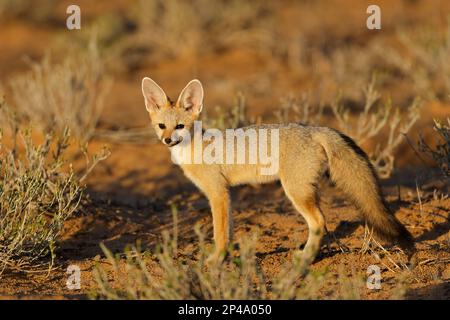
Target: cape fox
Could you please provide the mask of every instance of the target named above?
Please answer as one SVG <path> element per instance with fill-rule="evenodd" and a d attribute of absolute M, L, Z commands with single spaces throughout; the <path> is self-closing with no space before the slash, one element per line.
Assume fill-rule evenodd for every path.
<path fill-rule="evenodd" d="M 232 238 L 232 221 L 230 207 L 229 187 L 235 185 L 261 183 L 279 180 L 287 196 L 306 221 L 309 229 L 308 239 L 303 251 L 304 257 L 308 262 L 312 262 L 318 253 L 321 240 L 325 232 L 325 221 L 319 205 L 318 181 L 328 171 L 331 179 L 357 206 L 367 224 L 373 231 L 374 235 L 383 240 L 398 244 L 405 248 L 414 248 L 411 235 L 389 210 L 385 203 L 380 190 L 377 176 L 366 154 L 351 138 L 331 128 L 292 124 L 252 125 L 242 129 L 276 129 L 279 136 L 277 159 L 280 163 L 276 173 L 263 175 L 260 170 L 262 163 L 202 163 L 184 162 L 180 165 L 185 174 L 208 198 L 212 212 L 215 247 L 214 257 L 220 256 L 226 249 Z M 145 77 L 142 82 L 142 90 L 145 100 L 145 104 L 153 126 L 159 139 L 170 148 L 172 154 L 176 151 L 192 149 L 194 144 L 191 140 L 186 143 L 181 132 L 191 133 L 203 107 L 203 87 L 199 80 L 192 80 L 182 91 L 176 102 L 172 102 L 161 88 L 152 79 Z M 212 142 L 202 141 L 203 148 Z M 238 153 L 242 145 L 233 147 Z"/>

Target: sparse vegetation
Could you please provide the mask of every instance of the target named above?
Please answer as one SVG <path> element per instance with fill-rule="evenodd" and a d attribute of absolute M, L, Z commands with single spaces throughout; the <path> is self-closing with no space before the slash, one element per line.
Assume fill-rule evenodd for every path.
<path fill-rule="evenodd" d="M 67 126 L 73 135 L 83 144 L 89 141 L 94 135 L 100 115 L 103 109 L 105 96 L 108 92 L 110 85 L 110 81 L 105 74 L 102 59 L 99 54 L 95 38 L 93 37 L 85 51 L 81 53 L 70 53 L 61 64 L 53 64 L 49 54 L 39 63 L 32 63 L 30 72 L 15 77 L 9 82 L 11 89 L 16 113 L 22 119 L 30 121 L 44 131 L 55 130 L 61 133 Z"/>
<path fill-rule="evenodd" d="M 165 57 L 172 57 L 187 56 L 198 53 L 199 50 L 206 51 L 222 50 L 228 47 L 238 45 L 264 46 L 272 43 L 267 28 L 268 19 L 258 19 L 271 7 L 270 3 L 255 1 L 244 2 L 236 0 L 230 1 L 216 1 L 212 7 L 208 1 L 202 0 L 196 0 L 188 3 L 182 0 L 166 1 L 151 1 L 139 0 L 136 6 L 131 10 L 130 15 L 137 24 L 137 33 L 128 39 L 126 44 L 136 46 L 142 45 L 159 48 L 157 53 Z M 222 36 L 217 37 L 218 33 Z"/>
<path fill-rule="evenodd" d="M 437 134 L 436 144 L 435 148 L 431 147 L 427 144 L 422 137 L 419 144 L 421 151 L 431 156 L 438 165 L 442 172 L 445 177 L 450 177 L 450 118 L 448 118 L 446 123 L 435 120 L 433 127 Z"/>
<path fill-rule="evenodd" d="M 11 136 L 6 139 L 0 133 L 0 277 L 5 271 L 42 272 L 52 270 L 55 254 L 56 242 L 65 221 L 79 206 L 83 188 L 80 177 L 75 174 L 71 165 L 67 168 L 65 160 L 70 142 L 70 129 L 65 129 L 57 136 L 53 133 L 44 134 L 43 143 L 35 143 L 31 129 L 21 129 L 20 125 L 12 112 L 1 102 L 0 111 L 3 118 L 8 118 L 11 128 L 8 132 Z M 88 171 L 107 155 L 96 156 Z"/>
<path fill-rule="evenodd" d="M 446 29 L 442 30 L 432 26 L 422 26 L 413 31 L 398 31 L 398 38 L 402 46 L 401 49 L 395 49 L 390 46 L 379 47 L 378 50 L 385 54 L 381 55 L 388 65 L 388 67 L 393 67 L 398 72 L 409 79 L 414 85 L 414 89 L 417 94 L 429 99 L 444 99 L 450 90 L 450 65 L 447 60 L 450 55 L 450 16 L 449 16 Z"/>
<path fill-rule="evenodd" d="M 110 281 L 110 272 L 98 264 L 95 271 L 96 282 L 98 286 L 91 298 L 110 299 L 242 299 L 317 299 L 321 291 L 330 279 L 330 275 L 323 271 L 312 272 L 302 261 L 300 252 L 296 252 L 291 263 L 287 262 L 285 268 L 268 282 L 258 264 L 255 253 L 256 236 L 240 241 L 241 245 L 238 251 L 230 250 L 230 257 L 216 262 L 208 262 L 208 257 L 211 252 L 204 240 L 204 237 L 197 224 L 195 231 L 199 239 L 199 251 L 194 258 L 183 259 L 178 253 L 176 218 L 172 237 L 168 232 L 163 233 L 163 242 L 154 255 L 147 252 L 142 253 L 138 245 L 127 248 L 123 256 L 119 254 L 115 256 L 102 244 L 102 248 L 111 267 L 114 281 Z M 340 277 L 341 289 L 331 295 L 329 299 L 357 299 L 364 284 L 362 277 L 350 279 L 341 272 Z M 148 270 L 151 264 L 155 270 L 155 264 L 157 272 Z M 176 217 L 176 208 L 172 209 Z"/>
<path fill-rule="evenodd" d="M 356 116 L 356 120 L 352 121 L 352 115 L 350 109 L 345 107 L 338 99 L 332 105 L 332 110 L 340 130 L 352 137 L 358 144 L 363 145 L 371 139 L 378 141 L 387 141 L 384 143 L 377 142 L 374 149 L 370 151 L 369 156 L 380 177 L 385 178 L 390 176 L 394 168 L 395 150 L 404 139 L 403 135 L 409 132 L 409 131 L 419 118 L 420 114 L 420 100 L 417 98 L 407 107 L 402 111 L 398 108 L 394 109 L 390 100 L 377 105 L 380 95 L 375 89 L 375 83 L 373 80 L 365 90 L 365 103 L 362 111 Z M 387 138 L 381 138 L 388 130 Z"/>
<path fill-rule="evenodd" d="M 237 128 L 258 122 L 256 119 L 250 119 L 247 108 L 246 101 L 244 94 L 240 92 L 234 97 L 234 101 L 230 108 L 224 108 L 220 106 L 217 106 L 213 109 L 214 115 L 210 115 L 206 109 L 202 116 L 203 120 L 207 128 L 217 128 L 223 130 L 229 128 Z"/>
<path fill-rule="evenodd" d="M 22 19 L 40 23 L 54 19 L 54 8 L 57 0 L 37 0 L 34 2 L 35 10 L 30 10 L 29 1 L 25 0 L 0 0 L 0 17 L 17 17 Z"/>

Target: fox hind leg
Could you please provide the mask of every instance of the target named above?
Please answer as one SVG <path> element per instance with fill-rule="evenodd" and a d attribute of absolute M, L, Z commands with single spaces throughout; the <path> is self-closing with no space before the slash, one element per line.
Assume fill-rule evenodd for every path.
<path fill-rule="evenodd" d="M 303 176 L 300 180 L 291 176 L 280 180 L 287 196 L 293 204 L 297 211 L 303 216 L 307 223 L 309 231 L 308 232 L 308 239 L 303 250 L 303 258 L 305 263 L 308 264 L 312 263 L 319 252 L 321 241 L 325 233 L 325 220 L 319 205 L 319 200 L 316 188 L 316 178 L 307 179 Z"/>

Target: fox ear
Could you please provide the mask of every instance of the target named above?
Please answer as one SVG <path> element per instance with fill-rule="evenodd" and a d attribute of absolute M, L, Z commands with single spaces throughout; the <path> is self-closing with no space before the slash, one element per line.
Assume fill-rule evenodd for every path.
<path fill-rule="evenodd" d="M 152 113 L 166 106 L 167 104 L 167 97 L 165 93 L 162 89 L 156 82 L 146 76 L 142 81 L 142 92 L 145 99 L 145 103 L 147 111 Z"/>
<path fill-rule="evenodd" d="M 198 115 L 201 111 L 203 106 L 203 99 L 204 93 L 202 85 L 200 81 L 196 79 L 190 81 L 187 85 L 182 91 L 179 97 L 177 102 L 177 106 L 181 107 L 188 111 L 190 111 Z"/>

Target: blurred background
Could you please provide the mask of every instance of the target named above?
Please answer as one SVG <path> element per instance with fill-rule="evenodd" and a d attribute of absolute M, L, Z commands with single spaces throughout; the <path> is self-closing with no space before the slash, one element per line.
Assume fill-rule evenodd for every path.
<path fill-rule="evenodd" d="M 49 115 L 46 97 L 35 97 L 22 91 L 46 91 L 30 85 L 31 79 L 45 78 L 47 73 L 58 73 L 65 79 L 70 78 L 71 67 L 82 73 L 81 78 L 89 76 L 90 91 L 81 101 L 91 101 L 95 121 L 84 119 L 91 126 L 110 131 L 147 127 L 148 123 L 140 90 L 140 80 L 147 75 L 159 83 L 174 100 L 190 78 L 199 78 L 206 88 L 205 109 L 210 117 L 228 119 L 236 115 L 233 108 L 239 108 L 240 118 L 232 123 L 263 121 L 299 121 L 330 125 L 347 132 L 370 150 L 379 147 L 380 142 L 395 138 L 405 132 L 416 143 L 420 131 L 429 142 L 433 118 L 444 119 L 450 114 L 449 96 L 450 92 L 450 2 L 443 0 L 402 0 L 376 1 L 381 9 L 382 30 L 368 30 L 366 26 L 367 8 L 374 1 L 354 0 L 301 1 L 177 0 L 166 1 L 152 0 L 69 1 L 47 0 L 0 0 L 0 80 L 7 101 L 40 124 L 55 115 Z M 395 146 L 398 165 L 422 163 L 402 137 Z M 81 8 L 81 30 L 66 29 L 67 7 L 75 3 Z M 367 114 L 384 122 L 378 132 L 369 118 L 359 119 L 368 101 L 373 105 Z M 390 135 L 391 123 L 401 120 L 394 134 Z M 394 117 L 394 111 L 401 115 L 394 120 L 382 113 L 391 107 L 389 115 Z M 54 79 L 47 81 L 59 83 L 65 80 Z M 91 131 L 82 126 L 79 132 Z M 66 67 L 56 70 L 54 65 Z"/>

